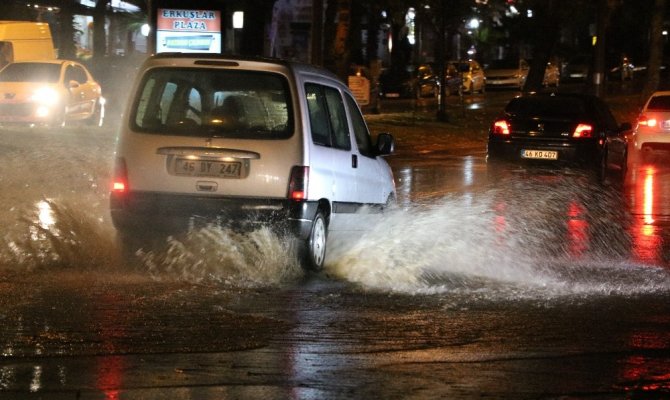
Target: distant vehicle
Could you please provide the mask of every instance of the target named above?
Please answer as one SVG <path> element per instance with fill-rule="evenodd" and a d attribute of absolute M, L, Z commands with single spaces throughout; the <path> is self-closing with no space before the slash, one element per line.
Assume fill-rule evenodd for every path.
<path fill-rule="evenodd" d="M 485 70 L 486 78 L 486 84 L 488 87 L 503 88 L 509 88 L 522 89 L 526 81 L 529 69 L 529 64 L 525 59 L 512 58 L 510 59 L 502 59 L 492 61 Z"/>
<path fill-rule="evenodd" d="M 164 234 L 177 234 L 200 222 L 242 230 L 261 226 L 276 227 L 296 243 L 297 254 L 304 268 L 317 270 L 323 267 L 326 255 L 327 237 L 331 231 L 352 229 L 364 225 L 362 212 L 379 212 L 395 201 L 395 186 L 392 171 L 383 157 L 393 152 L 394 143 L 391 134 L 380 133 L 373 142 L 362 114 L 351 91 L 338 77 L 328 71 L 304 64 L 261 58 L 236 58 L 210 54 L 162 53 L 147 59 L 141 69 L 119 133 L 110 203 L 112 220 L 125 251 L 134 251 L 143 240 L 161 240 Z"/>
<path fill-rule="evenodd" d="M 411 98 L 438 97 L 440 90 L 440 80 L 429 64 L 421 64 L 415 68 L 411 67 L 409 71 L 388 70 L 383 72 L 379 79 L 380 83 L 380 96 L 387 98 Z"/>
<path fill-rule="evenodd" d="M 579 55 L 568 61 L 565 66 L 564 71 L 562 75 L 564 81 L 571 81 L 575 82 L 578 81 L 582 82 L 587 80 L 591 64 L 591 58 L 586 55 Z"/>
<path fill-rule="evenodd" d="M 476 92 L 484 93 L 486 86 L 486 78 L 483 69 L 477 61 L 473 60 L 453 60 L 448 63 L 455 65 L 461 76 L 462 86 L 462 92 L 465 93 L 472 94 Z"/>
<path fill-rule="evenodd" d="M 10 63 L 0 71 L 0 123 L 41 124 L 55 126 L 61 126 L 71 121 L 86 121 L 90 124 L 100 126 L 103 121 L 105 100 L 102 96 L 100 86 L 93 78 L 89 71 L 81 63 L 65 60 L 46 60 L 42 61 L 26 61 Z"/>
<path fill-rule="evenodd" d="M 652 157 L 656 155 L 670 155 L 670 91 L 657 91 L 650 96 L 645 103 L 638 117 L 636 126 L 633 132 L 630 149 L 630 153 L 631 161 L 635 162 L 640 161 L 644 162 L 652 160 Z"/>
<path fill-rule="evenodd" d="M 504 159 L 520 162 L 534 162 L 547 164 L 574 165 L 595 169 L 603 178 L 609 170 L 617 170 L 625 172 L 627 155 L 627 135 L 631 128 L 630 123 L 618 124 L 605 102 L 595 96 L 578 94 L 558 94 L 536 93 L 513 98 L 507 105 L 502 115 L 492 123 L 489 133 L 487 153 L 488 160 L 493 161 Z"/>
<path fill-rule="evenodd" d="M 0 68 L 11 62 L 17 61 L 34 60 L 48 60 L 55 59 L 57 55 L 54 47 L 49 25 L 41 22 L 13 21 L 0 21 Z"/>

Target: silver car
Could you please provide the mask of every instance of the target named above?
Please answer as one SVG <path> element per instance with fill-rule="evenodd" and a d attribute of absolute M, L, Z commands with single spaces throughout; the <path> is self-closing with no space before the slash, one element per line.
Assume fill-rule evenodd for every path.
<path fill-rule="evenodd" d="M 170 54 L 150 57 L 142 67 L 122 123 L 116 155 L 113 189 L 111 193 L 111 216 L 123 243 L 130 247 L 139 238 L 188 229 L 198 220 L 244 229 L 267 223 L 297 238 L 300 258 L 306 268 L 318 270 L 324 266 L 328 231 L 344 228 L 360 219 L 361 211 L 377 212 L 395 200 L 394 179 L 390 168 L 383 157 L 393 151 L 393 137 L 382 132 L 374 143 L 358 106 L 347 86 L 332 73 L 308 65 L 264 59 L 231 58 L 194 54 Z"/>

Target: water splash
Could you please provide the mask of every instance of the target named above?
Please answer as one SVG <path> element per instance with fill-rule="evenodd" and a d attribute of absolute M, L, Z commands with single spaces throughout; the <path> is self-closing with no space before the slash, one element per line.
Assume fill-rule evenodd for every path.
<path fill-rule="evenodd" d="M 331 234 L 325 275 L 356 284 L 367 290 L 421 294 L 459 294 L 471 299 L 524 298 L 607 295 L 633 295 L 647 293 L 670 292 L 670 274 L 666 267 L 632 261 L 625 222 L 616 211 L 617 198 L 578 186 L 556 187 L 532 196 L 517 195 L 538 189 L 532 180 L 507 186 L 516 190 L 495 188 L 477 196 L 470 194 L 448 196 L 429 205 L 415 205 L 387 212 L 365 230 L 352 235 Z M 212 225 L 190 230 L 186 235 L 166 237 L 162 249 L 144 248 L 137 253 L 141 265 L 132 271 L 152 279 L 221 284 L 234 287 L 282 287 L 304 277 L 289 240 L 268 228 L 242 233 Z M 0 254 L 0 269 L 31 271 L 79 271 L 128 273 L 130 261 L 122 256 L 111 224 L 96 212 L 78 204 L 45 199 L 34 206 L 6 236 Z"/>
<path fill-rule="evenodd" d="M 130 273 L 144 275 L 156 280 L 173 280 L 197 283 L 206 281 L 217 282 L 239 287 L 279 285 L 303 276 L 303 272 L 296 259 L 290 242 L 265 227 L 249 233 L 237 233 L 227 229 L 214 226 L 192 229 L 183 237 L 167 237 L 161 249 L 145 248 L 138 250 L 139 259 L 126 259 L 111 223 L 80 204 L 45 199 L 36 203 L 33 209 L 25 211 L 17 226 L 5 235 L 0 253 L 0 269 L 17 272 L 24 271 L 53 272 L 57 271 L 86 272 L 126 275 Z"/>
<path fill-rule="evenodd" d="M 480 294 L 485 293 L 494 298 L 550 297 L 670 292 L 670 272 L 664 266 L 650 265 L 633 260 L 626 212 L 618 192 L 605 187 L 593 187 L 593 182 L 579 177 L 566 183 L 565 177 L 531 176 L 509 178 L 484 193 L 449 196 L 429 206 L 410 206 L 388 214 L 369 230 L 360 235 L 336 236 L 330 249 L 328 270 L 333 275 L 375 290 L 411 293 L 459 293 Z"/>
<path fill-rule="evenodd" d="M 149 272 L 157 279 L 174 278 L 185 280 L 190 282 L 215 281 L 230 285 L 255 286 L 277 285 L 303 277 L 303 273 L 292 250 L 290 241 L 282 238 L 266 226 L 248 233 L 238 233 L 220 226 L 210 225 L 205 227 L 192 229 L 187 232 L 186 236 L 180 239 L 171 236 L 167 238 L 167 249 L 163 251 L 140 251 L 138 254 Z"/>
<path fill-rule="evenodd" d="M 118 269 L 120 262 L 109 226 L 101 219 L 82 212 L 82 207 L 65 205 L 50 199 L 44 199 L 35 204 L 35 210 L 27 211 L 17 224 L 21 229 L 15 228 L 3 238 L 4 245 L 0 253 L 0 265 L 6 269 L 14 269 L 19 268 L 30 271 L 39 270 L 72 269 L 88 270 L 93 269 L 104 271 Z"/>

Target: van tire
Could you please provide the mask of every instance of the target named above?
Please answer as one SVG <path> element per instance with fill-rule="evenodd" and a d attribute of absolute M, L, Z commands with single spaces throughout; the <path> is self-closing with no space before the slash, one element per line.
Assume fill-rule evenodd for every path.
<path fill-rule="evenodd" d="M 301 244 L 299 255 L 301 264 L 306 270 L 315 271 L 319 271 L 323 269 L 326 253 L 327 231 L 327 222 L 321 210 L 319 210 L 314 217 L 310 231 L 309 237 Z"/>

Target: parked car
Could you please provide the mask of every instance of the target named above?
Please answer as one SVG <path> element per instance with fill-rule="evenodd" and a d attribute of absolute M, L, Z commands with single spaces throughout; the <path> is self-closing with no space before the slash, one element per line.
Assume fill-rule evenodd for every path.
<path fill-rule="evenodd" d="M 487 156 L 490 161 L 506 159 L 518 162 L 533 161 L 542 163 L 583 166 L 596 169 L 602 178 L 610 170 L 626 171 L 627 139 L 631 129 L 630 123 L 618 124 L 606 103 L 596 96 L 579 94 L 559 94 L 535 93 L 514 98 L 506 106 L 502 115 L 496 119 L 491 126 L 488 139 Z"/>
<path fill-rule="evenodd" d="M 638 117 L 636 126 L 633 132 L 630 149 L 630 156 L 632 162 L 652 160 L 653 155 L 670 154 L 670 91 L 657 91 L 650 96 L 645 103 Z"/>
<path fill-rule="evenodd" d="M 92 125 L 101 125 L 103 121 L 105 100 L 102 96 L 100 85 L 94 80 L 90 73 L 83 65 L 73 61 L 61 60 L 43 60 L 41 61 L 23 61 L 10 63 L 0 70 L 0 123 L 12 123 L 41 124 L 59 126 L 71 121 L 86 121 Z"/>
<path fill-rule="evenodd" d="M 486 78 L 486 84 L 488 87 L 503 88 L 511 88 L 522 89 L 526 81 L 529 69 L 529 65 L 527 61 L 523 59 L 512 58 L 510 59 L 502 59 L 492 61 L 485 70 Z"/>
<path fill-rule="evenodd" d="M 455 65 L 460 74 L 462 85 L 462 92 L 472 94 L 476 92 L 484 93 L 486 86 L 486 78 L 483 70 L 481 66 L 477 61 L 471 59 L 469 60 L 459 60 L 449 61 L 449 64 Z"/>
<path fill-rule="evenodd" d="M 415 68 L 411 66 L 409 70 L 403 70 L 391 69 L 383 72 L 380 78 L 380 96 L 387 98 L 410 98 L 437 97 L 440 92 L 440 79 L 429 64 L 421 64 Z"/>
<path fill-rule="evenodd" d="M 567 62 L 564 68 L 564 73 L 562 74 L 564 81 L 582 82 L 587 80 L 591 64 L 591 60 L 590 56 L 586 55 L 578 55 L 571 59 Z"/>
<path fill-rule="evenodd" d="M 360 211 L 378 211 L 393 203 L 396 195 L 392 172 L 383 157 L 393 151 L 394 143 L 392 135 L 381 133 L 373 143 L 363 116 L 351 92 L 338 77 L 324 70 L 302 64 L 257 58 L 233 58 L 207 54 L 165 54 L 151 56 L 141 68 L 120 127 L 110 203 L 112 219 L 124 248 L 131 251 L 137 243 L 165 232 L 182 231 L 199 221 L 244 229 L 266 224 L 297 239 L 299 257 L 305 267 L 318 270 L 324 265 L 328 233 L 343 228 L 350 229 L 360 223 Z"/>

